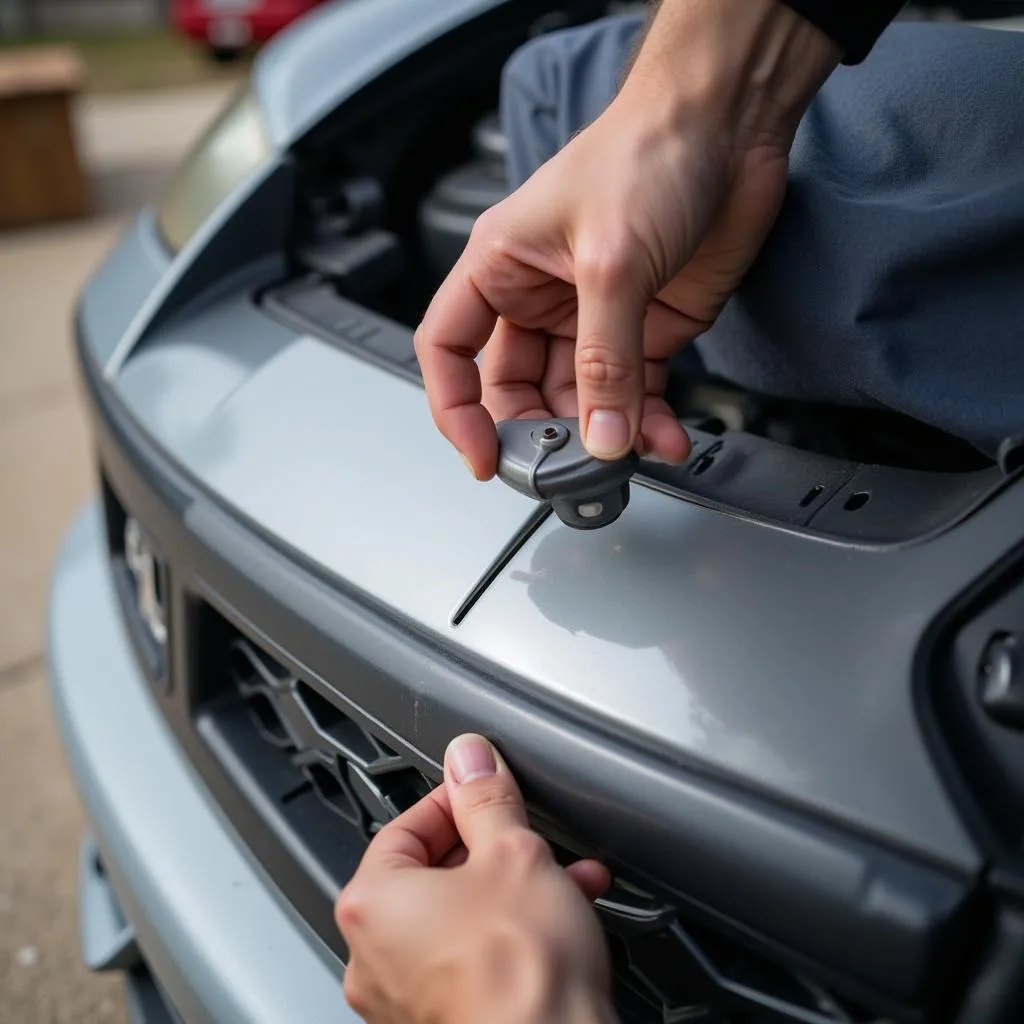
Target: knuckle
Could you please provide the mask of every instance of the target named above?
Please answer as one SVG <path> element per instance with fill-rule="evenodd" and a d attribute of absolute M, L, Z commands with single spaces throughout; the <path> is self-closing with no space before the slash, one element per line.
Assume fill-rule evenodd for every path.
<path fill-rule="evenodd" d="M 334 913 L 336 925 L 343 934 L 349 934 L 360 926 L 366 920 L 368 911 L 366 899 L 362 889 L 354 882 L 341 891 L 335 903 Z"/>
<path fill-rule="evenodd" d="M 492 206 L 480 214 L 476 219 L 470 231 L 469 242 L 470 247 L 481 252 L 486 255 L 500 255 L 505 244 L 505 234 L 501 227 L 501 216 L 497 206 Z"/>
<path fill-rule="evenodd" d="M 627 384 L 637 376 L 637 368 L 627 355 L 612 343 L 611 339 L 600 336 L 592 336 L 577 344 L 576 365 L 576 376 L 584 385 L 601 386 Z"/>
<path fill-rule="evenodd" d="M 421 323 L 415 331 L 413 337 L 414 351 L 418 358 L 422 359 L 427 347 L 426 336 L 423 325 Z"/>
<path fill-rule="evenodd" d="M 495 271 L 505 268 L 515 259 L 516 244 L 502 203 L 491 207 L 478 216 L 471 230 L 466 252 L 471 255 L 472 264 Z"/>
<path fill-rule="evenodd" d="M 577 278 L 590 286 L 601 289 L 613 289 L 620 288 L 630 283 L 635 275 L 637 264 L 632 244 L 626 239 L 620 241 L 606 240 L 597 244 L 584 244 L 574 256 L 574 267 Z"/>

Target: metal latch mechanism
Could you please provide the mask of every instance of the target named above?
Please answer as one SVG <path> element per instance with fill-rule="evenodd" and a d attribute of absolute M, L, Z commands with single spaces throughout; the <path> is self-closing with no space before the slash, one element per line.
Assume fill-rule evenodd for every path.
<path fill-rule="evenodd" d="M 582 443 L 578 418 L 508 420 L 498 423 L 499 451 L 498 476 L 510 487 L 536 500 L 550 502 L 556 515 L 565 524 L 576 529 L 589 530 L 609 525 L 621 515 L 629 502 L 629 481 L 641 462 L 635 451 L 617 461 L 600 460 L 590 455 Z"/>

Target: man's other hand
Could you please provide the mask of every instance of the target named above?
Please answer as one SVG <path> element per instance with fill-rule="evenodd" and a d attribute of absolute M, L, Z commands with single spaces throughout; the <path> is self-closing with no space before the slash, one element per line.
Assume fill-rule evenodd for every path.
<path fill-rule="evenodd" d="M 483 737 L 465 734 L 451 743 L 445 759 L 445 783 L 379 832 L 336 904 L 336 921 L 351 951 L 344 986 L 349 1004 L 371 1024 L 605 1024 L 615 1021 L 610 1007 L 608 954 L 592 903 L 610 883 L 606 869 L 594 861 L 581 860 L 564 869 L 558 865 L 545 841 L 529 828 L 521 794 L 503 759 Z"/>

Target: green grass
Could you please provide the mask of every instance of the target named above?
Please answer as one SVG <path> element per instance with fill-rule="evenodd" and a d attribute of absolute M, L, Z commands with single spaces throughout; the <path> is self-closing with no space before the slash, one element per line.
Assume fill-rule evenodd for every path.
<path fill-rule="evenodd" d="M 5 49 L 38 45 L 67 44 L 79 53 L 87 68 L 86 88 L 93 92 L 116 92 L 220 81 L 230 82 L 240 80 L 246 73 L 249 61 L 244 59 L 229 65 L 217 65 L 206 54 L 201 47 L 169 31 L 102 35 L 58 36 L 42 35 L 0 39 L 0 57 Z"/>

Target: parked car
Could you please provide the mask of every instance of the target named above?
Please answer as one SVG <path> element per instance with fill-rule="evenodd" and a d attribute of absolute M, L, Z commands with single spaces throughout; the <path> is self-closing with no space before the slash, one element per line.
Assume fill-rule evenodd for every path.
<path fill-rule="evenodd" d="M 413 349 L 412 328 L 481 211 L 505 194 L 502 134 L 493 117 L 502 62 L 534 31 L 600 14 L 589 0 L 487 0 L 352 0 L 311 14 L 260 54 L 250 81 L 184 163 L 160 203 L 143 211 L 86 286 L 77 314 L 77 352 L 92 418 L 101 495 L 71 526 L 54 571 L 47 633 L 53 704 L 91 825 L 80 860 L 83 958 L 92 969 L 124 971 L 135 1021 L 352 1022 L 340 987 L 347 950 L 332 923 L 332 901 L 377 829 L 439 782 L 443 752 L 451 737 L 471 728 L 495 739 L 524 785 L 535 823 L 562 858 L 594 853 L 610 864 L 616 883 L 597 905 L 614 958 L 617 1007 L 623 1022 L 987 1023 L 1024 1021 L 1024 690 L 1019 641 L 1024 623 L 1024 488 L 1019 445 L 1007 444 L 997 464 L 911 422 L 875 413 L 782 405 L 677 373 L 670 394 L 694 441 L 684 467 L 642 463 L 626 513 L 605 529 L 579 532 L 502 483 L 477 484 L 431 424 Z"/>
<path fill-rule="evenodd" d="M 181 33 L 207 47 L 210 54 L 216 61 L 227 62 L 234 60 L 252 44 L 265 42 L 322 0 L 172 0 L 171 11 L 173 25 Z"/>

